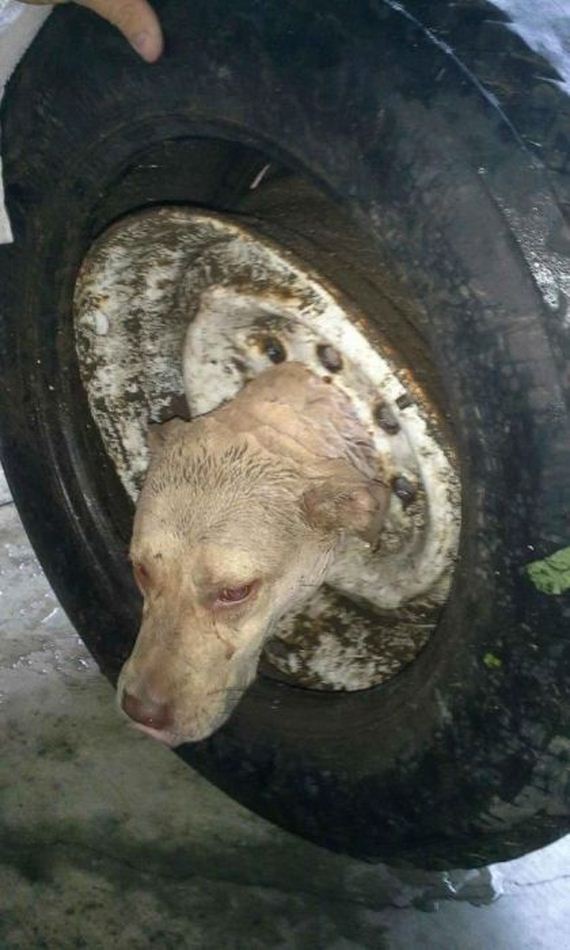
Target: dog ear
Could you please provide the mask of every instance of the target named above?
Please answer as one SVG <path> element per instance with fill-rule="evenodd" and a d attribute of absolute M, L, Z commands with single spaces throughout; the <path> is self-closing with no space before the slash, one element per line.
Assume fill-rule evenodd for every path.
<path fill-rule="evenodd" d="M 147 444 L 151 455 L 157 454 L 171 437 L 182 432 L 184 426 L 188 425 L 188 421 L 175 417 L 165 422 L 159 423 L 149 423 L 147 431 Z"/>
<path fill-rule="evenodd" d="M 390 494 L 386 486 L 379 481 L 366 478 L 348 463 L 341 461 L 334 463 L 335 470 L 303 494 L 303 506 L 306 519 L 314 527 L 324 532 L 338 533 L 342 531 L 356 535 L 371 543 L 377 539 L 387 511 Z"/>

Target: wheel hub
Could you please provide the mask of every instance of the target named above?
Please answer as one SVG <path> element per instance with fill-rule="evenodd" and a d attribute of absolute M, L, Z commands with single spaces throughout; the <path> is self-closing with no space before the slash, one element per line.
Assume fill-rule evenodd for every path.
<path fill-rule="evenodd" d="M 190 209 L 164 208 L 137 214 L 113 226 L 94 245 L 85 260 L 77 282 L 75 304 L 77 350 L 93 416 L 127 493 L 136 501 L 148 461 L 146 434 L 148 423 L 179 415 L 198 416 L 233 398 L 247 382 L 273 364 L 288 360 L 300 361 L 346 394 L 374 442 L 383 478 L 393 487 L 386 527 L 374 550 L 359 540 L 347 539 L 323 588 L 300 610 L 282 620 L 266 648 L 262 670 L 311 688 L 351 690 L 367 688 L 391 677 L 415 657 L 428 640 L 448 592 L 459 535 L 460 492 L 456 464 L 434 407 L 399 353 L 377 334 L 367 316 L 285 250 L 227 218 Z"/>

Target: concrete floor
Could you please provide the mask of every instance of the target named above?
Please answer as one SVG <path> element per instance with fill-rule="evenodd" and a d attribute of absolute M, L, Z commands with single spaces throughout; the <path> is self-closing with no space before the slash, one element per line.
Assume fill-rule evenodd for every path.
<path fill-rule="evenodd" d="M 330 950 L 435 948 L 442 950 L 559 950 L 570 947 L 570 837 L 516 862 L 470 873 L 397 872 L 333 855 L 275 828 L 240 807 L 181 763 L 172 753 L 126 727 L 115 712 L 113 692 L 98 671 L 58 605 L 27 542 L 5 486 L 0 483 L 0 729 L 2 733 L 0 839 L 0 949 L 20 950 L 82 948 L 178 948 Z"/>

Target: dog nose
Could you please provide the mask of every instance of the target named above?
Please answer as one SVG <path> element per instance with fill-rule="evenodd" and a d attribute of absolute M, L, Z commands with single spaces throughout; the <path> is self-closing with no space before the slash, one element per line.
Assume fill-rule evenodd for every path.
<path fill-rule="evenodd" d="M 142 700 L 132 694 L 125 691 L 121 701 L 121 705 L 124 712 L 133 720 L 143 725 L 159 731 L 167 730 L 172 724 L 172 712 L 169 704 L 156 702 L 146 699 Z"/>

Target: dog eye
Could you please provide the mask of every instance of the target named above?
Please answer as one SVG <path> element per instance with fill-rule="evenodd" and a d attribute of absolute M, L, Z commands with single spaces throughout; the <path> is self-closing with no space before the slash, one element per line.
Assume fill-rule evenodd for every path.
<path fill-rule="evenodd" d="M 248 584 L 230 588 L 225 588 L 218 592 L 216 597 L 215 604 L 221 606 L 238 604 L 246 600 L 250 595 L 253 589 L 254 583 Z"/>

